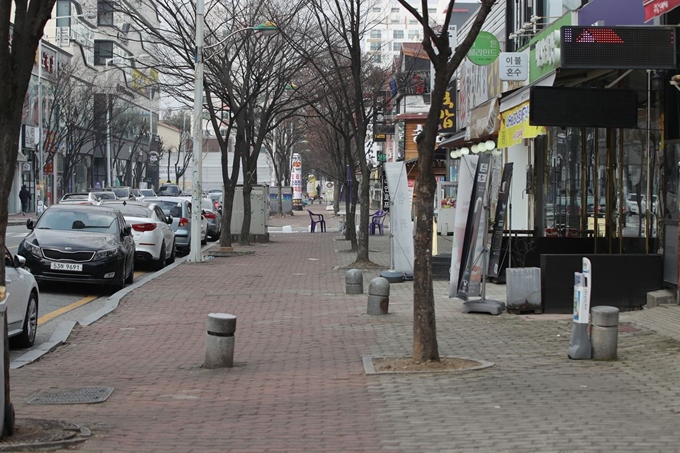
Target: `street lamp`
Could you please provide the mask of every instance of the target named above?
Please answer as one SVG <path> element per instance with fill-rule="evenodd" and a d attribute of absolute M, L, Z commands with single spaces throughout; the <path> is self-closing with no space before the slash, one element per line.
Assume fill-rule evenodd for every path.
<path fill-rule="evenodd" d="M 202 185 L 202 138 L 203 77 L 204 21 L 204 0 L 197 0 L 196 13 L 196 35 L 194 105 L 193 132 L 192 177 L 192 201 L 190 251 L 187 261 L 194 262 L 200 262 L 204 261 L 201 248 L 201 207 Z M 221 44 L 234 35 L 242 31 L 253 30 L 269 35 L 277 33 L 278 29 L 277 25 L 268 21 L 251 27 L 246 27 L 236 30 L 229 34 L 219 42 L 208 47 L 214 47 Z"/>
<path fill-rule="evenodd" d="M 112 187 L 113 185 L 112 163 L 111 146 L 111 120 L 110 115 L 111 107 L 110 92 L 109 64 L 118 58 L 123 59 L 130 59 L 128 60 L 139 59 L 151 56 L 147 54 L 143 54 L 138 56 L 118 56 L 106 59 L 105 63 L 106 79 L 107 83 L 106 92 L 106 113 L 107 133 L 106 156 L 106 187 Z"/>

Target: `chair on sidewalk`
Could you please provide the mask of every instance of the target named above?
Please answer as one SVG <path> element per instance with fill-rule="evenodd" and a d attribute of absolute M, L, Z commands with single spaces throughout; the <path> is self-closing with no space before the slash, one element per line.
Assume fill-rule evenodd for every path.
<path fill-rule="evenodd" d="M 382 236 L 384 233 L 383 226 L 384 222 L 387 212 L 382 210 L 378 210 L 371 216 L 370 229 L 370 234 L 375 235 L 376 227 L 379 231 Z"/>
<path fill-rule="evenodd" d="M 311 222 L 311 233 L 314 233 L 316 228 L 316 224 L 320 224 L 320 231 L 322 232 L 326 232 L 326 225 L 323 214 L 316 214 L 312 212 L 309 210 L 307 210 L 310 216 Z"/>

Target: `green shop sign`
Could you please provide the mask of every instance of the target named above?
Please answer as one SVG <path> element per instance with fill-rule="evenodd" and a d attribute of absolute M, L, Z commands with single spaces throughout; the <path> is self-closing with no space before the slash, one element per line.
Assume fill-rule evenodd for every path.
<path fill-rule="evenodd" d="M 468 59 L 473 63 L 480 66 L 488 65 L 494 62 L 498 57 L 500 53 L 500 45 L 498 39 L 490 32 L 481 31 L 476 38 L 467 55 Z"/>

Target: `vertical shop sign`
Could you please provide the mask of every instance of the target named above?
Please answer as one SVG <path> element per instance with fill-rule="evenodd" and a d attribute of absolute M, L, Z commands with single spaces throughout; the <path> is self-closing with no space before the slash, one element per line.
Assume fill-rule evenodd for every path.
<path fill-rule="evenodd" d="M 494 277 L 499 276 L 500 258 L 504 227 L 506 218 L 508 201 L 513 169 L 513 163 L 505 163 L 498 195 L 498 201 L 496 207 L 496 212 L 494 221 L 488 266 L 488 275 Z"/>

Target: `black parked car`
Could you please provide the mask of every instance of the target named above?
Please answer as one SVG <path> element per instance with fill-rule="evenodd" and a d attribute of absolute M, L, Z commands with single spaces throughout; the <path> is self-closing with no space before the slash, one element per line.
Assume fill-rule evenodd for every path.
<path fill-rule="evenodd" d="M 55 281 L 88 283 L 109 285 L 121 290 L 127 283 L 132 283 L 134 278 L 134 266 L 135 246 L 130 226 L 126 224 L 122 214 L 115 208 L 107 206 L 67 205 L 53 205 L 42 214 L 35 225 L 32 219 L 27 220 L 27 226 L 31 231 L 19 245 L 18 253 L 26 258 L 26 265 L 31 271 L 37 281 Z"/>

